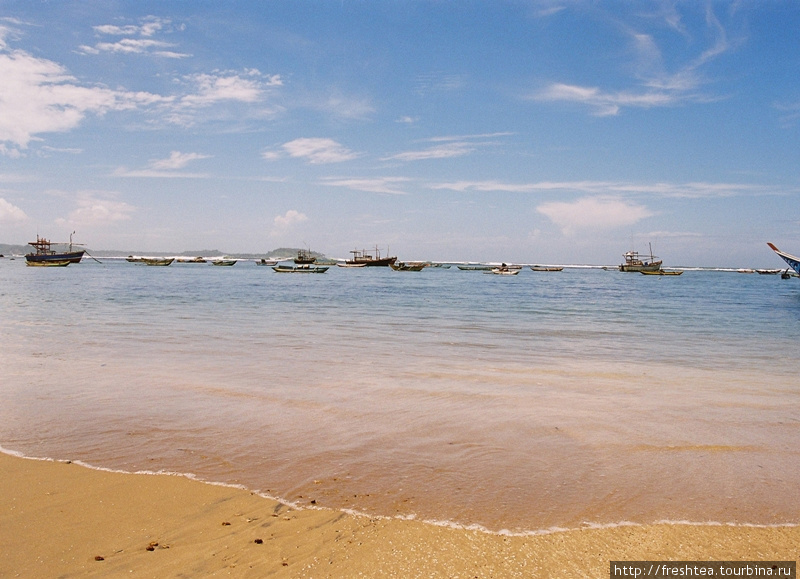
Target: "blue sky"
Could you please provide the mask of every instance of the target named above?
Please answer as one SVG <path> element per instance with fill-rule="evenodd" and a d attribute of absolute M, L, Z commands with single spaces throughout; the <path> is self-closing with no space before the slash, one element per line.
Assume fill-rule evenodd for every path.
<path fill-rule="evenodd" d="M 376 245 L 404 259 L 520 261 L 524 262 L 617 264 L 626 249 L 646 250 L 649 242 L 667 265 L 780 267 L 766 243 L 800 254 L 800 142 L 800 4 L 795 2 L 393 1 L 174 2 L 164 1 L 45 2 L 0 0 L 0 243 L 26 243 L 39 234 L 57 240 L 74 238 L 92 248 L 174 252 L 216 248 L 229 252 L 265 252 L 280 246 L 305 247 L 336 257 Z"/>

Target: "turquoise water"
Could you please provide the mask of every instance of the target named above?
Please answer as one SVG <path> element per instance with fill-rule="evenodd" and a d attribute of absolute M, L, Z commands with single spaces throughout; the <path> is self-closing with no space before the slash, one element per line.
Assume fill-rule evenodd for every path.
<path fill-rule="evenodd" d="M 238 484 L 287 501 L 389 516 L 408 516 L 499 531 L 526 532 L 591 524 L 676 520 L 772 524 L 800 522 L 800 385 L 795 362 L 800 342 L 800 280 L 716 271 L 688 271 L 678 277 L 654 277 L 588 268 L 498 276 L 449 268 L 397 273 L 386 268 L 331 269 L 324 275 L 277 274 L 250 261 L 223 268 L 194 263 L 152 268 L 119 260 L 87 261 L 64 268 L 26 268 L 23 261 L 0 260 L 0 447 L 32 456 L 79 460 L 107 468 L 191 473 L 203 479 Z"/>

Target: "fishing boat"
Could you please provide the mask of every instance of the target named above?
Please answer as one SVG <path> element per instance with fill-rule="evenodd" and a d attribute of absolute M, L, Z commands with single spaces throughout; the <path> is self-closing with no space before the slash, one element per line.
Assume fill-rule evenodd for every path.
<path fill-rule="evenodd" d="M 310 250 L 306 250 L 300 249 L 297 254 L 297 255 L 293 260 L 295 264 L 313 264 L 317 259 L 311 254 Z"/>
<path fill-rule="evenodd" d="M 336 264 L 338 267 L 351 268 L 359 268 L 364 267 L 368 264 L 364 263 L 350 263 L 346 262 L 342 263 L 337 262 Z"/>
<path fill-rule="evenodd" d="M 493 269 L 493 267 L 489 265 L 457 265 L 459 270 L 468 271 L 489 271 Z"/>
<path fill-rule="evenodd" d="M 142 260 L 146 265 L 151 266 L 169 266 L 174 260 L 174 258 L 142 258 Z"/>
<path fill-rule="evenodd" d="M 51 241 L 37 235 L 36 241 L 27 243 L 35 248 L 35 253 L 30 253 L 25 256 L 28 263 L 36 262 L 57 261 L 67 261 L 70 263 L 76 263 L 80 262 L 86 250 L 73 250 L 72 234 L 70 234 L 69 250 L 65 252 L 58 252 L 51 249 L 52 243 Z"/>
<path fill-rule="evenodd" d="M 143 262 L 144 258 L 137 256 L 129 255 L 126 259 L 126 261 L 132 263 L 136 263 Z"/>
<path fill-rule="evenodd" d="M 787 253 L 780 251 L 774 244 L 767 242 L 768 246 L 780 257 L 798 274 L 800 274 L 800 258 Z"/>
<path fill-rule="evenodd" d="M 659 269 L 659 270 L 652 271 L 648 270 L 643 270 L 639 272 L 645 275 L 668 276 L 677 276 L 682 274 L 684 272 L 681 270 L 663 270 Z"/>
<path fill-rule="evenodd" d="M 389 264 L 391 268 L 396 271 L 421 271 L 426 267 L 426 263 L 414 263 L 398 262 L 397 264 L 393 263 Z"/>
<path fill-rule="evenodd" d="M 551 272 L 556 272 L 563 271 L 564 267 L 551 266 L 531 265 L 530 268 L 532 271 Z"/>
<path fill-rule="evenodd" d="M 756 269 L 756 273 L 760 275 L 775 275 L 779 274 L 782 270 L 780 269 Z"/>
<path fill-rule="evenodd" d="M 263 259 L 263 258 L 257 261 L 256 260 L 256 265 L 263 266 L 274 266 L 278 264 L 278 260 L 271 260 Z"/>
<path fill-rule="evenodd" d="M 517 275 L 521 271 L 521 267 L 512 266 L 502 263 L 499 267 L 495 267 L 491 269 L 485 273 L 489 273 L 499 275 Z"/>
<path fill-rule="evenodd" d="M 396 262 L 397 258 L 396 256 L 390 257 L 381 257 L 378 247 L 376 246 L 374 251 L 360 250 L 353 250 L 349 252 L 353 254 L 352 259 L 346 261 L 345 263 L 354 265 L 363 263 L 366 266 L 380 266 L 385 267 Z"/>
<path fill-rule="evenodd" d="M 212 265 L 217 266 L 231 266 L 235 265 L 237 260 L 233 259 L 215 259 L 211 260 Z"/>
<path fill-rule="evenodd" d="M 277 265 L 272 268 L 276 273 L 324 273 L 330 268 L 327 266 L 313 266 L 310 264 L 303 264 L 294 266 L 288 265 Z"/>
<path fill-rule="evenodd" d="M 68 260 L 50 260 L 46 261 L 28 261 L 26 266 L 47 267 L 63 267 L 68 266 L 71 262 Z"/>
<path fill-rule="evenodd" d="M 626 272 L 659 271 L 663 262 L 652 254 L 652 247 L 650 244 L 650 252 L 649 259 L 646 261 L 642 258 L 638 252 L 632 250 L 625 253 L 623 255 L 625 262 L 619 266 L 619 271 Z"/>

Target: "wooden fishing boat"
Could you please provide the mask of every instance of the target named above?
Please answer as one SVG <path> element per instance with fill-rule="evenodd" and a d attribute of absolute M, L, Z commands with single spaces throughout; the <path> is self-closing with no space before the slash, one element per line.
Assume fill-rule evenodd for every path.
<path fill-rule="evenodd" d="M 782 270 L 780 269 L 756 269 L 756 273 L 760 275 L 775 275 L 779 274 Z"/>
<path fill-rule="evenodd" d="M 46 267 L 63 267 L 67 266 L 72 262 L 68 260 L 50 260 L 46 261 L 27 261 L 27 266 Z"/>
<path fill-rule="evenodd" d="M 337 262 L 336 264 L 338 267 L 351 268 L 359 268 L 364 267 L 368 264 L 364 263 L 350 263 L 346 262 L 342 263 Z"/>
<path fill-rule="evenodd" d="M 142 258 L 143 263 L 149 266 L 169 266 L 174 260 L 174 258 Z"/>
<path fill-rule="evenodd" d="M 767 242 L 768 246 L 780 257 L 797 273 L 800 274 L 800 258 L 787 253 L 780 251 L 774 244 Z"/>
<path fill-rule="evenodd" d="M 457 265 L 459 270 L 468 271 L 491 271 L 493 268 L 493 266 L 480 264 L 482 265 Z"/>
<path fill-rule="evenodd" d="M 650 255 L 646 262 L 641 255 L 637 252 L 632 250 L 625 253 L 623 255 L 625 262 L 619 266 L 619 271 L 626 272 L 659 271 L 663 262 L 663 261 L 652 254 L 652 246 L 650 243 Z"/>
<path fill-rule="evenodd" d="M 426 263 L 413 263 L 399 262 L 396 264 L 393 263 L 389 265 L 393 270 L 398 271 L 421 271 L 426 267 Z"/>
<path fill-rule="evenodd" d="M 551 266 L 547 266 L 533 265 L 529 267 L 532 271 L 553 272 L 563 271 L 564 267 Z"/>
<path fill-rule="evenodd" d="M 205 263 L 208 261 L 202 257 L 197 256 L 199 257 L 189 258 L 176 258 L 176 262 L 179 263 Z"/>
<path fill-rule="evenodd" d="M 645 275 L 668 276 L 677 276 L 682 274 L 684 272 L 681 270 L 659 270 L 653 271 L 643 270 L 639 272 Z"/>
<path fill-rule="evenodd" d="M 300 249 L 294 259 L 294 263 L 299 265 L 302 264 L 313 264 L 317 259 L 311 254 L 310 250 L 306 250 Z"/>
<path fill-rule="evenodd" d="M 72 235 L 71 233 L 68 251 L 60 252 L 52 250 L 52 242 L 48 239 L 37 236 L 36 241 L 27 243 L 35 248 L 35 253 L 30 253 L 25 256 L 27 262 L 31 263 L 51 261 L 67 261 L 70 263 L 76 263 L 80 262 L 86 250 L 73 250 Z"/>
<path fill-rule="evenodd" d="M 349 251 L 354 255 L 352 259 L 346 261 L 345 263 L 355 265 L 363 263 L 367 267 L 381 266 L 385 267 L 396 262 L 397 258 L 396 256 L 388 257 L 381 257 L 378 247 L 376 246 L 374 251 L 360 250 Z"/>
<path fill-rule="evenodd" d="M 212 265 L 217 266 L 231 266 L 235 265 L 237 260 L 233 259 L 215 259 L 211 260 Z"/>
<path fill-rule="evenodd" d="M 327 266 L 312 266 L 311 264 L 293 265 L 277 265 L 272 268 L 276 273 L 324 273 L 330 268 Z"/>
<path fill-rule="evenodd" d="M 271 260 L 263 259 L 263 258 L 258 261 L 256 261 L 256 265 L 263 266 L 274 266 L 278 264 L 278 260 Z"/>
<path fill-rule="evenodd" d="M 517 275 L 522 269 L 498 268 L 494 268 L 485 273 L 500 275 Z"/>

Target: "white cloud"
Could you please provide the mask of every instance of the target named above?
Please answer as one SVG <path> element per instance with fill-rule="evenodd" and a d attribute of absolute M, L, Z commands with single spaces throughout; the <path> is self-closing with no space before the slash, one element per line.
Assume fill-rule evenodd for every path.
<path fill-rule="evenodd" d="M 28 216 L 18 207 L 10 203 L 4 199 L 0 197 L 0 223 L 8 223 L 23 222 L 27 220 Z"/>
<path fill-rule="evenodd" d="M 796 193 L 796 191 L 778 188 L 769 188 L 764 186 L 732 183 L 711 183 L 703 182 L 681 183 L 648 183 L 589 181 L 580 181 L 552 182 L 548 181 L 529 183 L 507 183 L 496 181 L 459 181 L 429 185 L 431 189 L 440 190 L 491 192 L 528 193 L 560 191 L 575 192 L 594 195 L 629 195 L 645 195 L 668 198 L 718 198 L 735 196 Z"/>
<path fill-rule="evenodd" d="M 246 72 L 245 76 L 230 72 L 217 72 L 212 74 L 202 73 L 189 76 L 187 80 L 196 86 L 196 92 L 182 97 L 180 101 L 181 105 L 191 107 L 201 107 L 227 100 L 252 103 L 260 100 L 265 89 L 283 85 L 280 75 L 261 75 L 259 71 L 251 70 Z"/>
<path fill-rule="evenodd" d="M 383 177 L 381 178 L 328 178 L 322 182 L 324 185 L 349 188 L 350 189 L 368 192 L 398 195 L 403 195 L 407 193 L 397 186 L 410 180 L 408 178 L 398 177 Z"/>
<path fill-rule="evenodd" d="M 34 57 L 20 50 L 10 53 L 0 53 L 0 111 L 0 143 L 4 142 L 24 149 L 38 134 L 50 132 L 64 132 L 76 128 L 88 113 L 101 115 L 109 111 L 128 110 L 159 103 L 164 103 L 172 100 L 151 93 L 116 91 L 98 87 L 82 87 L 58 63 Z"/>
<path fill-rule="evenodd" d="M 606 230 L 631 225 L 654 214 L 646 207 L 619 199 L 599 197 L 585 197 L 572 202 L 554 202 L 542 203 L 536 210 L 547 217 L 560 228 L 565 235 L 571 235 L 582 230 Z"/>
<path fill-rule="evenodd" d="M 358 155 L 332 139 L 326 138 L 299 138 L 283 144 L 282 147 L 291 157 L 298 158 L 307 158 L 309 163 L 316 164 L 338 163 L 354 159 L 358 157 Z"/>
<path fill-rule="evenodd" d="M 174 170 L 184 168 L 190 161 L 209 158 L 210 156 L 197 153 L 182 153 L 178 151 L 172 151 L 169 158 L 150 161 L 150 168 L 157 170 Z"/>
<path fill-rule="evenodd" d="M 77 197 L 76 202 L 78 207 L 69 213 L 68 218 L 58 218 L 55 223 L 86 226 L 89 225 L 108 225 L 120 221 L 128 220 L 136 208 L 127 203 L 99 196 L 93 193 L 80 193 Z"/>
<path fill-rule="evenodd" d="M 163 30 L 171 30 L 171 21 L 150 16 L 142 20 L 140 25 L 104 25 L 94 26 L 93 30 L 100 35 L 136 37 L 139 38 L 124 38 L 115 42 L 99 42 L 92 46 L 83 45 L 78 48 L 85 54 L 99 54 L 103 52 L 108 52 L 126 54 L 145 54 L 171 58 L 183 58 L 191 55 L 163 49 L 175 46 L 175 44 L 149 38 Z"/>
<path fill-rule="evenodd" d="M 383 158 L 382 160 L 393 160 L 410 161 L 449 158 L 465 156 L 475 151 L 475 147 L 473 144 L 464 142 L 456 142 L 439 145 L 418 151 L 409 151 L 400 153 Z"/>
<path fill-rule="evenodd" d="M 284 230 L 296 224 L 307 221 L 308 217 L 304 214 L 295 210 L 289 210 L 283 215 L 279 215 L 274 218 L 274 223 L 277 228 Z"/>
<path fill-rule="evenodd" d="M 664 92 L 649 91 L 638 94 L 626 91 L 614 93 L 604 92 L 595 87 L 585 87 L 558 83 L 554 83 L 533 96 L 534 100 L 547 101 L 559 101 L 583 104 L 593 108 L 597 116 L 612 116 L 617 115 L 622 107 L 652 108 L 658 106 L 666 106 L 677 102 L 677 95 Z"/>

